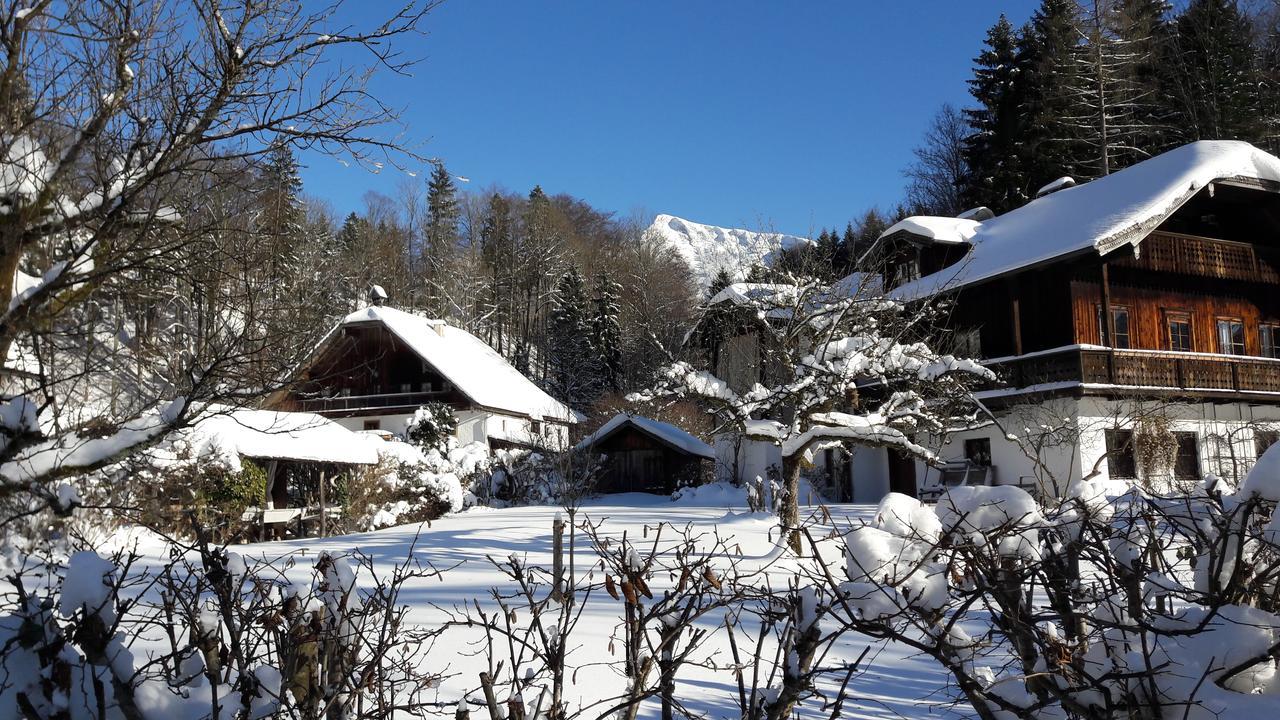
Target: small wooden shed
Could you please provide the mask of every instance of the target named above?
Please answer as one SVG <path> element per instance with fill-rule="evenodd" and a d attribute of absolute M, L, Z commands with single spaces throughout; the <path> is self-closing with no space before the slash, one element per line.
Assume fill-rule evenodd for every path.
<path fill-rule="evenodd" d="M 673 493 L 681 480 L 695 480 L 699 478 L 706 462 L 713 462 L 715 457 L 711 447 L 691 434 L 673 425 L 641 416 L 619 413 L 575 446 L 575 450 L 600 456 L 604 466 L 594 489 L 602 493 L 636 492 L 667 494 Z"/>
<path fill-rule="evenodd" d="M 332 496 L 332 484 L 341 475 L 378 462 L 378 438 L 348 430 L 337 423 L 314 413 L 243 409 L 213 412 L 190 427 L 190 439 L 198 456 L 233 455 L 256 462 L 267 471 L 267 487 L 261 504 L 246 511 L 243 520 L 259 523 L 264 535 L 327 535 L 327 520 L 343 511 Z"/>

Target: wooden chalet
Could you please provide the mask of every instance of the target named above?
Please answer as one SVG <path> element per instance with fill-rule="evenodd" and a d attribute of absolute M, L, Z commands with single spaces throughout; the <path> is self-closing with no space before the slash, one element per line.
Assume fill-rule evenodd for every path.
<path fill-rule="evenodd" d="M 715 453 L 710 446 L 678 427 L 641 416 L 618 414 L 576 445 L 575 451 L 599 456 L 603 466 L 594 489 L 601 493 L 635 492 L 670 494 L 683 482 L 695 482 L 701 479 L 709 463 L 715 461 Z"/>
<path fill-rule="evenodd" d="M 1003 216 L 983 218 L 909 218 L 885 231 L 873 249 L 890 293 L 909 300 L 947 293 L 954 301 L 944 342 L 957 353 L 981 358 L 1002 377 L 1003 385 L 984 394 L 989 405 L 1006 409 L 1067 399 L 1076 421 L 1123 417 L 1120 403 L 1146 402 L 1167 405 L 1183 446 L 1174 470 L 1186 479 L 1222 470 L 1213 455 L 1255 453 L 1239 436 L 1268 437 L 1280 397 L 1280 160 L 1241 141 L 1204 141 L 1187 145 L 1100 179 L 1050 192 Z M 1103 473 L 1119 478 L 1135 476 L 1129 429 L 1122 418 L 1077 443 L 1073 467 L 1063 469 L 1062 478 L 1078 478 L 1089 471 L 1093 457 L 1107 456 Z M 992 464 L 1005 441 L 990 430 L 951 443 L 965 452 L 955 461 L 989 469 L 1002 482 L 1042 481 L 1039 472 L 1016 460 Z M 1225 440 L 1224 416 L 1255 429 Z"/>
<path fill-rule="evenodd" d="M 268 403 L 275 409 L 315 412 L 353 430 L 379 430 L 402 434 L 416 409 L 429 402 L 442 402 L 452 408 L 458 424 L 456 435 L 461 442 L 481 442 L 493 447 L 533 447 L 561 449 L 568 447 L 569 427 L 579 421 L 576 413 L 541 390 L 480 339 L 462 329 L 385 306 L 377 305 L 352 313 L 334 328 L 301 368 L 290 388 L 273 396 Z"/>

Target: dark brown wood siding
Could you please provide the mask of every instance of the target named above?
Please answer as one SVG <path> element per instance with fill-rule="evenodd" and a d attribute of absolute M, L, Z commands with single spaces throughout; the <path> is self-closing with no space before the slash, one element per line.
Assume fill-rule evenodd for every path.
<path fill-rule="evenodd" d="M 604 466 L 595 488 L 599 492 L 607 493 L 626 492 L 673 493 L 681 479 L 696 480 L 706 459 L 688 454 L 654 438 L 628 424 L 592 445 L 592 452 L 605 456 Z"/>
<path fill-rule="evenodd" d="M 1280 313 L 1277 287 L 1251 287 L 1241 283 L 1229 290 L 1200 283 L 1200 292 L 1194 289 L 1195 283 L 1165 277 L 1166 287 L 1140 286 L 1112 280 L 1110 290 L 1112 308 L 1125 307 L 1130 313 L 1130 348 L 1161 350 L 1169 349 L 1167 318 L 1168 313 L 1188 313 L 1192 320 L 1192 352 L 1218 353 L 1215 322 L 1219 318 L 1238 318 L 1245 324 L 1246 355 L 1260 355 L 1258 324 L 1263 321 L 1275 321 Z M 1103 345 L 1097 314 L 1101 299 L 1101 283 L 1078 280 L 1071 282 L 1075 343 Z"/>

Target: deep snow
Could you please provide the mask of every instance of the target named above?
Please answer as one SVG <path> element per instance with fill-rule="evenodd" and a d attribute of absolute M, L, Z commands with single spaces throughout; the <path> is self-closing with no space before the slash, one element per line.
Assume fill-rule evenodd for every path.
<path fill-rule="evenodd" d="M 405 589 L 401 599 L 411 606 L 411 622 L 439 625 L 455 609 L 476 599 L 487 612 L 497 607 L 490 590 L 506 581 L 490 561 L 517 556 L 531 565 L 551 566 L 551 529 L 554 518 L 564 510 L 556 505 L 499 509 L 475 508 L 427 523 L 352 535 L 233 547 L 248 561 L 267 558 L 280 568 L 286 556 L 298 561 L 289 576 L 305 583 L 319 553 L 347 554 L 357 549 L 371 557 L 379 573 L 387 572 L 412 552 L 421 561 L 447 570 L 440 579 L 417 581 Z M 697 533 L 718 533 L 736 553 L 740 550 L 744 567 L 769 567 L 770 578 L 781 588 L 795 572 L 796 560 L 778 560 L 776 516 L 723 505 L 742 499 L 720 493 L 689 496 L 675 503 L 668 497 L 640 494 L 612 495 L 585 504 L 578 518 L 604 522 L 604 532 L 612 537 L 652 538 L 660 525 L 689 526 Z M 865 670 L 849 684 L 842 718 L 956 716 L 946 705 L 950 699 L 946 675 L 929 660 L 910 656 L 906 651 L 850 634 L 839 647 L 839 656 L 853 659 L 870 643 Z M 621 661 L 621 637 L 622 605 L 600 590 L 587 598 L 585 614 L 574 633 L 569 663 L 575 686 L 568 700 L 571 705 L 620 692 L 625 680 L 615 668 L 595 664 Z M 723 630 L 694 657 L 720 664 L 720 669 L 687 667 L 677 681 L 678 695 L 692 708 L 712 718 L 735 717 L 737 687 L 733 671 L 723 667 L 730 662 Z M 478 654 L 480 633 L 459 627 L 446 633 L 430 654 L 441 662 L 431 670 L 449 675 L 439 689 L 439 699 L 449 707 L 464 695 L 479 699 L 478 674 L 486 665 Z M 828 506 L 835 524 L 845 528 L 871 521 L 877 508 L 869 505 Z M 595 557 L 582 535 L 577 536 L 576 566 L 581 573 L 593 567 Z M 836 540 L 822 551 L 837 571 L 842 563 L 842 549 Z M 802 707 L 802 717 L 828 717 L 815 701 Z M 655 699 L 642 707 L 640 718 L 658 717 L 659 705 Z M 714 628 L 724 621 L 724 613 L 714 613 L 699 625 Z M 655 577 L 652 588 L 659 595 L 666 580 Z M 833 528 L 818 524 L 815 537 Z M 160 546 L 146 547 L 141 550 L 156 552 Z M 807 509 L 816 519 L 817 507 Z"/>

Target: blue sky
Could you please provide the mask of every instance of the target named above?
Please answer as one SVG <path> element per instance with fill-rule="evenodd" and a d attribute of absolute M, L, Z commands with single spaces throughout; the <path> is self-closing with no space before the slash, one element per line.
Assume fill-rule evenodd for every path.
<path fill-rule="evenodd" d="M 622 215 L 665 212 L 703 223 L 805 234 L 846 221 L 872 206 L 891 206 L 902 197 L 902 172 L 930 117 L 943 102 L 965 105 L 972 58 L 978 53 L 986 30 L 1003 11 L 1017 25 L 1028 19 L 1035 2 L 948 1 L 866 2 L 667 2 L 450 0 L 426 19 L 428 35 L 403 48 L 422 60 L 411 77 L 380 76 L 373 89 L 404 112 L 406 137 L 426 155 L 442 158 L 453 173 L 470 178 L 469 190 L 498 186 L 524 193 L 537 183 L 550 193 L 567 193 Z M 391 194 L 406 175 L 389 167 L 377 175 L 321 156 L 303 155 L 305 190 L 330 201 L 340 214 L 359 208 L 366 189 Z"/>

